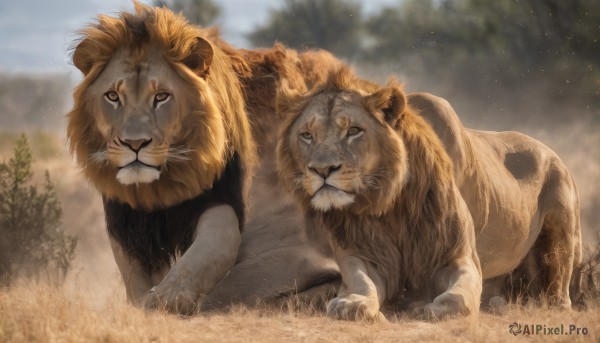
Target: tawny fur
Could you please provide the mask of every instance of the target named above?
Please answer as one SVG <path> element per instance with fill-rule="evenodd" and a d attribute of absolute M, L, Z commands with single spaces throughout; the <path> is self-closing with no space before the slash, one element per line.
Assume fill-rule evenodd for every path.
<path fill-rule="evenodd" d="M 434 275 L 445 266 L 465 254 L 465 247 L 474 244 L 471 219 L 459 204 L 463 202 L 455 186 L 451 162 L 440 141 L 429 125 L 408 106 L 399 85 L 392 79 L 386 89 L 358 78 L 348 68 L 341 68 L 315 86 L 296 89 L 285 84 L 281 88 L 277 98 L 278 110 L 285 119 L 280 134 L 277 150 L 278 168 L 285 183 L 301 200 L 305 208 L 322 219 L 335 245 L 344 250 L 348 250 L 365 261 L 372 261 L 385 280 L 387 291 L 387 301 L 391 302 L 404 297 L 435 297 Z M 351 101 L 360 102 L 380 125 L 367 128 L 369 136 L 377 150 L 367 153 L 380 155 L 380 163 L 377 170 L 387 171 L 376 175 L 363 176 L 370 179 L 370 186 L 354 194 L 357 200 L 349 207 L 325 212 L 310 210 L 310 196 L 297 180 L 303 173 L 306 161 L 296 155 L 294 147 L 296 133 L 289 131 L 306 105 L 315 96 L 329 92 L 346 94 Z M 476 310 L 479 301 L 470 299 L 469 310 Z"/>

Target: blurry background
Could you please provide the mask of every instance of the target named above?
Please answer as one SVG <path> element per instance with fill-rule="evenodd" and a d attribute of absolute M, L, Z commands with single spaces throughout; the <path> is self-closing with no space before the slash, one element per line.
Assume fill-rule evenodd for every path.
<path fill-rule="evenodd" d="M 224 39 L 239 48 L 270 47 L 276 40 L 294 48 L 325 48 L 354 66 L 362 76 L 382 82 L 392 73 L 404 82 L 408 92 L 427 91 L 446 98 L 454 107 L 466 126 L 486 130 L 518 130 L 539 139 L 556 151 L 570 169 L 580 190 L 584 241 L 594 243 L 600 228 L 600 11 L 600 2 L 596 0 L 403 0 L 344 1 L 340 0 L 222 0 L 144 0 L 146 4 L 164 5 L 186 14 L 191 21 L 201 25 L 219 25 Z M 132 2 L 113 0 L 3 0 L 0 4 L 0 149 L 0 161 L 7 160 L 20 133 L 26 132 L 33 150 L 34 180 L 43 180 L 43 170 L 48 170 L 63 208 L 62 225 L 67 232 L 79 237 L 68 285 L 100 292 L 112 291 L 117 279 L 116 269 L 107 243 L 100 197 L 80 176 L 66 150 L 64 131 L 64 115 L 71 107 L 71 91 L 82 75 L 70 63 L 69 48 L 78 31 L 100 14 L 133 9 Z"/>

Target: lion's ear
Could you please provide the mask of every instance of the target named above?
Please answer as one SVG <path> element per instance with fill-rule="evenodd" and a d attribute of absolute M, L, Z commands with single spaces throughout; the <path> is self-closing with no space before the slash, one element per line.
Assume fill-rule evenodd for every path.
<path fill-rule="evenodd" d="M 78 44 L 74 51 L 73 56 L 73 63 L 84 75 L 84 76 L 88 74 L 92 68 L 94 63 L 93 54 L 90 53 L 91 47 L 91 43 L 89 39 L 85 39 Z"/>
<path fill-rule="evenodd" d="M 197 40 L 188 57 L 184 59 L 183 63 L 189 68 L 196 74 L 204 79 L 208 75 L 210 66 L 213 60 L 214 52 L 213 48 L 210 42 L 205 39 L 201 37 L 197 37 Z"/>
<path fill-rule="evenodd" d="M 379 110 L 383 114 L 384 118 L 381 118 L 390 126 L 395 127 L 397 123 L 401 118 L 405 112 L 407 103 L 405 95 L 400 86 L 396 85 L 392 85 L 382 89 L 366 97 L 367 108 Z"/>
<path fill-rule="evenodd" d="M 285 118 L 289 115 L 297 111 L 300 104 L 304 102 L 305 96 L 307 92 L 306 86 L 302 83 L 301 83 L 294 88 L 290 87 L 288 80 L 282 79 L 278 88 L 275 101 L 276 107 L 277 112 L 281 118 Z"/>

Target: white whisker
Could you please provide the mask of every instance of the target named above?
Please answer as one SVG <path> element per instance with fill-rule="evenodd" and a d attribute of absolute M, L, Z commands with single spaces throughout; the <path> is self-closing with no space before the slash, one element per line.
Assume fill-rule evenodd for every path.
<path fill-rule="evenodd" d="M 169 147 L 167 151 L 167 160 L 170 161 L 174 162 L 189 161 L 190 159 L 191 158 L 187 155 L 194 150 L 184 147 Z"/>
<path fill-rule="evenodd" d="M 98 151 L 90 155 L 90 159 L 95 162 L 99 164 L 106 163 L 108 162 L 108 151 L 105 149 Z"/>

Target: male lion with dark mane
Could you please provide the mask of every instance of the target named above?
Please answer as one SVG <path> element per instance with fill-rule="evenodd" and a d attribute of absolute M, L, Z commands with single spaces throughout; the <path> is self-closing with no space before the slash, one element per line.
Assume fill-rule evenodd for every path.
<path fill-rule="evenodd" d="M 339 63 L 330 54 L 318 51 L 299 54 L 280 46 L 258 51 L 235 50 L 219 39 L 216 31 L 190 25 L 183 17 L 163 8 L 152 8 L 135 2 L 135 13 L 122 12 L 116 17 L 100 15 L 98 22 L 81 31 L 82 36 L 73 53 L 73 63 L 85 76 L 74 93 L 74 106 L 68 117 L 67 133 L 71 150 L 84 174 L 102 194 L 111 246 L 126 289 L 128 300 L 134 304 L 153 308 L 161 306 L 175 312 L 190 313 L 202 308 L 220 308 L 237 301 L 276 300 L 297 293 L 318 296 L 339 277 L 335 262 L 309 244 L 301 214 L 296 204 L 278 191 L 268 167 L 273 155 L 277 125 L 274 104 L 277 81 L 284 76 L 290 82 L 315 83 L 326 68 Z M 250 189 L 251 170 L 258 160 L 261 165 L 257 173 L 257 187 Z M 258 138 L 261 158 L 257 160 L 252 133 Z M 249 197 L 256 203 L 248 212 Z M 254 125 L 250 126 L 248 115 L 253 118 Z"/>
<path fill-rule="evenodd" d="M 416 312 L 431 320 L 457 314 L 470 314 L 478 312 L 482 287 L 481 269 L 475 247 L 475 237 L 472 219 L 455 183 L 450 160 L 440 141 L 428 124 L 408 107 L 402 89 L 393 80 L 385 89 L 359 79 L 347 67 L 332 73 L 329 79 L 313 88 L 290 89 L 284 82 L 277 97 L 277 109 L 285 119 L 277 148 L 277 166 L 285 182 L 298 197 L 309 214 L 320 218 L 331 238 L 342 277 L 342 284 L 336 297 L 328 303 L 327 312 L 331 317 L 351 320 L 382 318 L 380 308 L 405 303 Z"/>

